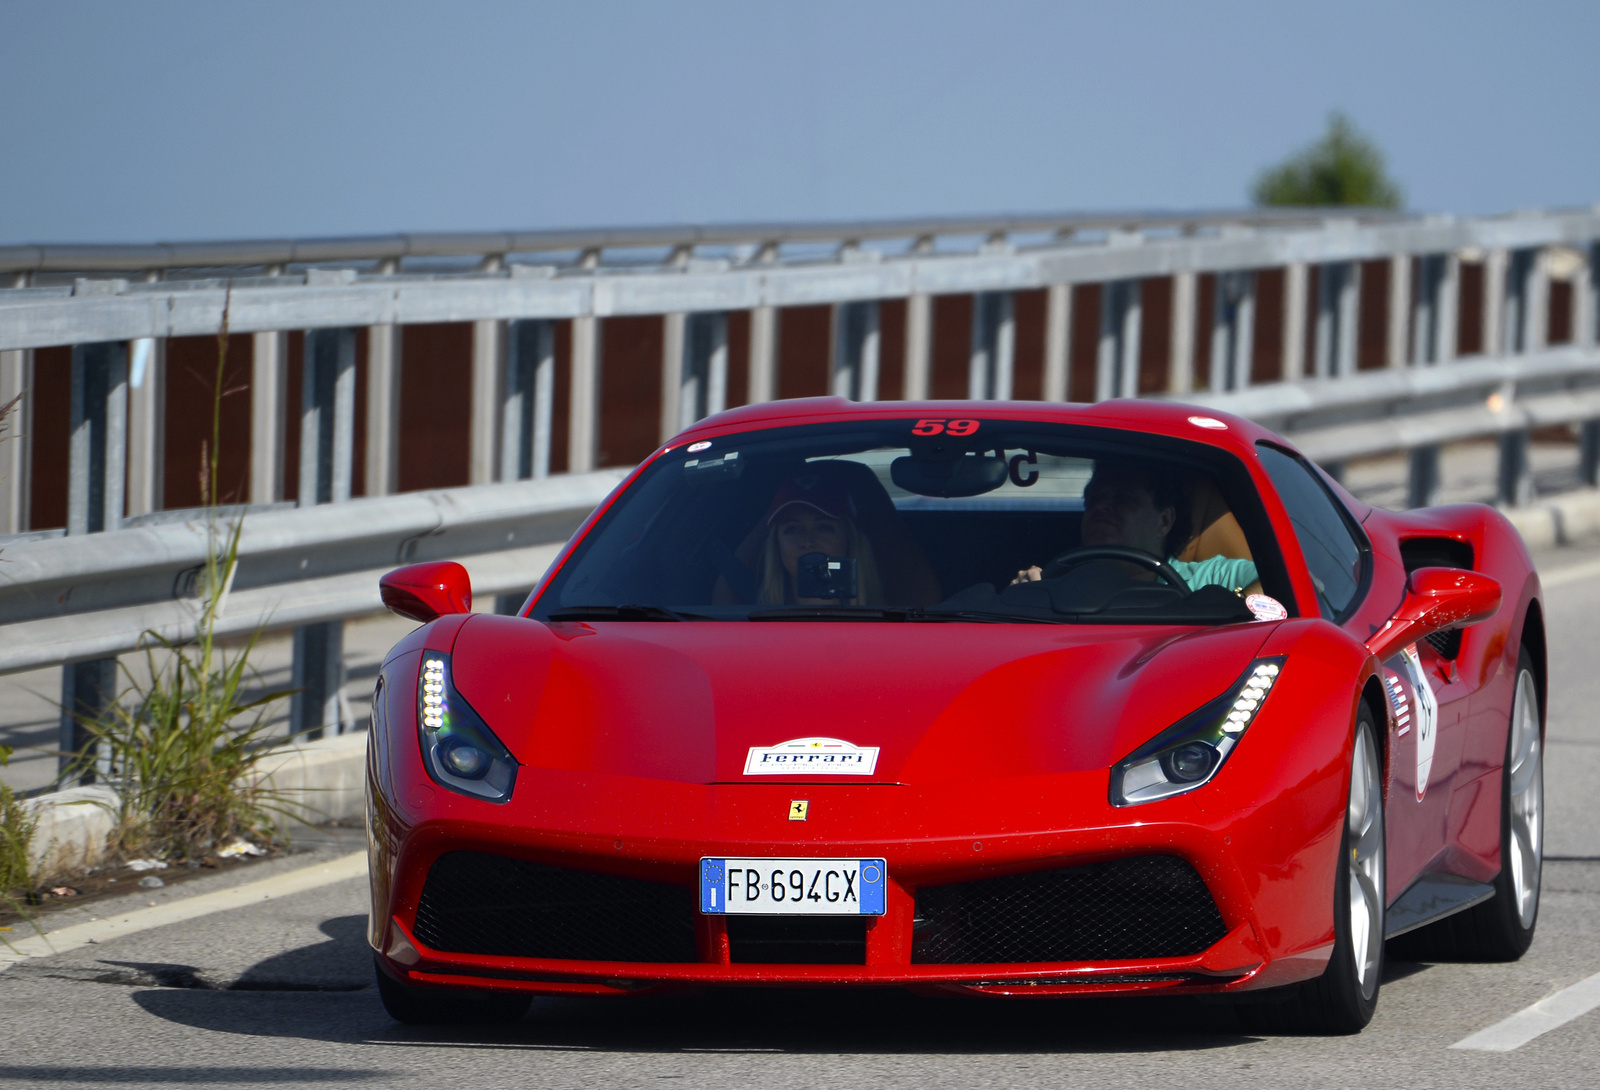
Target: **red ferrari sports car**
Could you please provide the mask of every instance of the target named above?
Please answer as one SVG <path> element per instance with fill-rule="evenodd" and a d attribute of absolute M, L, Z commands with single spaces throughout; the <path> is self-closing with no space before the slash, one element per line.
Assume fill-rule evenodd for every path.
<path fill-rule="evenodd" d="M 1004 996 L 1216 993 L 1234 997 L 1247 1024 L 1322 1032 L 1356 1032 L 1373 1014 L 1386 952 L 1516 959 L 1533 937 L 1540 881 L 1545 642 L 1538 577 L 1516 532 L 1492 507 L 1464 505 L 1394 513 L 1361 504 L 1280 438 L 1247 421 L 1172 403 L 858 403 L 816 398 L 742 408 L 705 419 L 650 457 L 582 525 L 516 616 L 474 614 L 465 570 L 448 562 L 404 567 L 382 580 L 385 603 L 424 624 L 389 652 L 376 687 L 368 769 L 371 929 L 382 999 L 400 1021 L 516 1018 L 534 995 L 618 995 L 721 985 L 874 985 Z"/>

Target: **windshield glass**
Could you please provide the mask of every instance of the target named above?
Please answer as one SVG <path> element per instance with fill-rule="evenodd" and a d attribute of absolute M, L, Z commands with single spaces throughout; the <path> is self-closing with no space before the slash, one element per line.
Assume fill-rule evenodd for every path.
<path fill-rule="evenodd" d="M 1244 596 L 1265 591 L 1293 610 L 1278 552 L 1248 473 L 1237 460 L 1214 447 L 1122 430 L 1011 420 L 861 420 L 757 430 L 676 447 L 657 460 L 622 494 L 543 590 L 531 615 L 544 620 L 794 620 L 817 619 L 1070 622 L 1132 624 L 1213 624 L 1252 620 Z"/>

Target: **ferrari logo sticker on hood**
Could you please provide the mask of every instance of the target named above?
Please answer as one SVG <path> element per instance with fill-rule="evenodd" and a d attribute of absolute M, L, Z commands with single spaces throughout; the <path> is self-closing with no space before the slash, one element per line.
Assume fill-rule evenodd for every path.
<path fill-rule="evenodd" d="M 767 747 L 753 747 L 749 749 L 744 770 L 744 775 L 870 775 L 874 772 L 879 750 L 875 747 L 858 747 L 846 741 L 832 738 L 811 737 L 791 740 Z"/>

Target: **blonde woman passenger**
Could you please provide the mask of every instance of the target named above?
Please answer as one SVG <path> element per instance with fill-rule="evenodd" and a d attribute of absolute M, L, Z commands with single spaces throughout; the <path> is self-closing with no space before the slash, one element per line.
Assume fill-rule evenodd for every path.
<path fill-rule="evenodd" d="M 766 520 L 768 527 L 762 551 L 758 603 L 768 605 L 882 605 L 881 584 L 870 543 L 854 521 L 855 506 L 845 487 L 821 477 L 803 474 L 789 479 L 777 490 Z M 813 552 L 857 560 L 857 596 L 847 600 L 802 598 L 796 594 L 798 559 Z"/>

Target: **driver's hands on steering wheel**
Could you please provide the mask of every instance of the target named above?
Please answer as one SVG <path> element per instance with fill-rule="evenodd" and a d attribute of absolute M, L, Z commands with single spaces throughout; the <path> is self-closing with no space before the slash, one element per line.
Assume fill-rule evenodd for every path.
<path fill-rule="evenodd" d="M 1025 569 L 1019 570 L 1016 576 L 1009 585 L 1015 585 L 1027 582 L 1040 581 L 1042 577 L 1042 570 L 1040 566 L 1035 565 Z"/>

